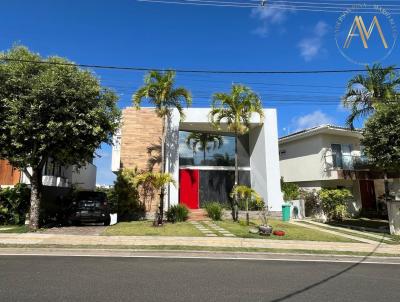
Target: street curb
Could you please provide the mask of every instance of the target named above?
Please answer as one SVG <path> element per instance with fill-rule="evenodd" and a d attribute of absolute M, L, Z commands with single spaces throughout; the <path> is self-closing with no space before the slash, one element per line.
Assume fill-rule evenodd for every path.
<path fill-rule="evenodd" d="M 0 257 L 13 256 L 64 257 L 88 257 L 111 258 L 135 258 L 190 259 L 194 260 L 198 259 L 217 260 L 236 260 L 277 261 L 302 262 L 321 262 L 344 263 L 375 264 L 400 265 L 400 257 L 366 256 L 338 255 L 303 254 L 283 253 L 255 252 L 230 252 L 214 251 L 210 252 L 206 251 L 159 251 L 140 249 L 134 249 L 130 250 L 122 249 L 81 249 L 59 248 L 0 248 Z"/>

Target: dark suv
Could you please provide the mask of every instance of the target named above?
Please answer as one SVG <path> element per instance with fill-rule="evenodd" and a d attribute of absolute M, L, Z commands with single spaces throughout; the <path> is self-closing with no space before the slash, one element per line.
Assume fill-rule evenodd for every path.
<path fill-rule="evenodd" d="M 108 202 L 106 194 L 102 192 L 82 191 L 83 192 L 78 192 L 76 197 L 72 203 L 69 219 L 71 224 L 78 225 L 82 223 L 89 222 L 104 223 L 104 225 L 110 225 L 110 211 Z"/>

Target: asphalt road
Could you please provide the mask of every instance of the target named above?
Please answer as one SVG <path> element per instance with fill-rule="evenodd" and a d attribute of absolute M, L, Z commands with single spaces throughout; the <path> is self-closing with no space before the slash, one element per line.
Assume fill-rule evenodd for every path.
<path fill-rule="evenodd" d="M 0 301 L 175 301 L 331 301 L 399 301 L 400 293 L 400 265 L 308 262 L 259 261 L 186 259 L 122 258 L 84 257 L 5 256 L 4 256 L 0 256 Z"/>

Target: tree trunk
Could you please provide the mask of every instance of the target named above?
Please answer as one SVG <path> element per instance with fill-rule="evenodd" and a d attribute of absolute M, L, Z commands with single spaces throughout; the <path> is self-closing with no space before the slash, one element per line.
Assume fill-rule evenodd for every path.
<path fill-rule="evenodd" d="M 162 131 L 162 136 L 161 157 L 161 168 L 160 166 L 161 173 L 165 173 L 166 169 L 166 161 L 165 157 L 166 151 L 165 153 L 166 133 L 167 123 L 167 119 L 164 115 L 163 119 L 162 124 L 163 122 Z M 163 223 L 164 211 L 164 203 L 165 191 L 165 187 L 164 185 L 161 189 L 160 196 L 160 205 L 159 210 L 160 212 L 158 224 L 162 224 Z"/>
<path fill-rule="evenodd" d="M 385 197 L 385 201 L 387 204 L 389 197 L 390 192 L 389 189 L 389 184 L 386 170 L 384 173 L 384 181 Z"/>
<path fill-rule="evenodd" d="M 239 133 L 235 132 L 235 171 L 234 186 L 235 188 L 238 184 L 238 179 L 239 177 L 238 172 L 238 150 L 237 146 L 238 138 L 238 134 Z M 233 219 L 234 221 L 238 221 L 238 210 L 239 212 L 238 205 L 238 197 L 237 193 L 235 193 L 233 202 L 232 213 Z"/>
<path fill-rule="evenodd" d="M 30 177 L 31 187 L 30 210 L 29 229 L 32 231 L 36 231 L 39 227 L 40 205 L 41 198 L 42 180 L 42 169 L 40 168 L 35 168 L 32 172 L 31 179 Z"/>

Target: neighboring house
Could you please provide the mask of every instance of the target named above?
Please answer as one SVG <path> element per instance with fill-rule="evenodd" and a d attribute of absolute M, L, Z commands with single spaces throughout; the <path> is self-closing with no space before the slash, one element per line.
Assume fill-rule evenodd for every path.
<path fill-rule="evenodd" d="M 50 158 L 43 169 L 43 174 L 42 181 L 44 186 L 63 188 L 69 188 L 73 186 L 81 190 L 94 190 L 96 186 L 96 166 L 89 162 L 80 168 L 76 166 L 63 166 L 53 163 Z M 0 187 L 8 186 L 12 186 L 18 183 L 24 183 L 29 184 L 30 182 L 27 176 L 22 172 L 14 168 L 5 160 L 0 160 Z"/>
<path fill-rule="evenodd" d="M 348 188 L 353 194 L 356 202 L 350 205 L 350 211 L 355 214 L 362 209 L 364 213 L 374 214 L 380 206 L 385 192 L 383 177 L 383 173 L 370 167 L 368 158 L 364 155 L 363 148 L 360 142 L 362 135 L 361 131 L 329 125 L 324 125 L 291 134 L 279 139 L 280 170 L 285 182 L 296 183 L 302 188 L 308 190 L 326 188 Z M 395 189 L 399 182 L 399 173 L 393 173 L 389 175 L 391 189 Z"/>
<path fill-rule="evenodd" d="M 184 111 L 185 119 L 181 122 L 178 111 L 174 110 L 167 127 L 166 151 L 166 172 L 171 173 L 176 181 L 177 186 L 169 185 L 166 199 L 166 206 L 180 203 L 186 205 L 191 209 L 196 209 L 208 202 L 213 201 L 228 203 L 229 195 L 234 183 L 234 159 L 235 141 L 233 136 L 227 129 L 226 125 L 222 125 L 221 130 L 217 131 L 211 125 L 208 118 L 210 108 L 191 108 Z M 282 198 L 280 186 L 280 178 L 278 148 L 277 121 L 275 109 L 264 109 L 264 122 L 260 124 L 259 117 L 255 115 L 252 121 L 251 129 L 249 133 L 240 137 L 238 142 L 240 183 L 250 186 L 260 194 L 273 212 L 281 212 Z M 152 170 L 159 171 L 161 135 L 162 131 L 162 120 L 156 116 L 153 108 L 143 108 L 139 110 L 132 108 L 126 108 L 123 112 L 122 131 L 115 136 L 112 157 L 112 171 L 116 172 L 121 168 L 137 168 L 141 170 Z M 186 138 L 193 132 L 211 133 L 221 135 L 222 144 L 215 146 L 211 143 L 206 150 L 192 149 L 186 144 Z M 155 211 L 159 200 L 154 200 L 148 208 L 149 211 Z"/>

